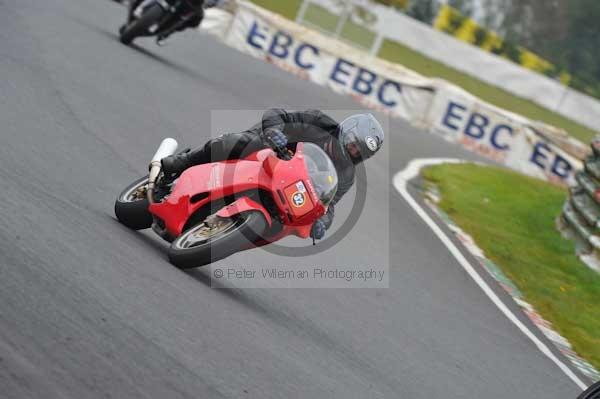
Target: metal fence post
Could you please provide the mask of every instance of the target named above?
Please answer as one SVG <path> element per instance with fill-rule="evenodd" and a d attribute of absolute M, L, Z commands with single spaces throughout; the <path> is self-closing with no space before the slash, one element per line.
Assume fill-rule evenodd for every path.
<path fill-rule="evenodd" d="M 343 30 L 343 28 L 350 16 L 353 9 L 353 5 L 350 1 L 346 0 L 345 3 L 345 7 L 339 20 L 338 21 L 334 34 L 334 38 L 339 38 Z"/>
<path fill-rule="evenodd" d="M 381 48 L 383 42 L 385 38 L 383 34 L 381 32 L 377 32 L 377 35 L 375 40 L 371 47 L 370 51 L 370 55 L 373 56 L 377 56 Z"/>
<path fill-rule="evenodd" d="M 303 0 L 303 1 L 300 7 L 296 16 L 296 22 L 302 24 L 302 22 L 304 22 L 305 15 L 309 5 L 310 5 L 311 1 L 309 0 Z"/>

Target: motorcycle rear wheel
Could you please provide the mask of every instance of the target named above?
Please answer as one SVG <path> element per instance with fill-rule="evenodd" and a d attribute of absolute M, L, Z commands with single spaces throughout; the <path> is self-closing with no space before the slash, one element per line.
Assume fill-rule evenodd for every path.
<path fill-rule="evenodd" d="M 117 219 L 126 226 L 134 230 L 138 230 L 150 228 L 153 222 L 153 218 L 148 209 L 149 205 L 148 199 L 144 196 L 139 195 L 138 190 L 148 183 L 148 177 L 146 176 L 137 180 L 127 187 L 116 199 L 114 209 Z"/>
<path fill-rule="evenodd" d="M 120 30 L 120 42 L 126 45 L 131 44 L 135 38 L 142 35 L 146 35 L 149 28 L 155 23 L 161 19 L 165 11 L 160 5 L 155 3 L 147 8 L 143 13 L 140 18 L 136 19 L 125 25 Z"/>
<path fill-rule="evenodd" d="M 232 218 L 222 219 L 223 225 L 219 226 L 212 234 L 206 231 L 213 230 L 204 223 L 196 225 L 187 230 L 173 241 L 168 253 L 169 259 L 172 264 L 181 269 L 193 268 L 205 265 L 227 257 L 249 247 L 260 238 L 267 228 L 267 223 L 264 216 L 259 211 L 250 211 Z"/>

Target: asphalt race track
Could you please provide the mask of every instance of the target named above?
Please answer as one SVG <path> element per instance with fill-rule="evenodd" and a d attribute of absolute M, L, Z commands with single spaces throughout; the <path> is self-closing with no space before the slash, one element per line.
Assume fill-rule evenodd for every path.
<path fill-rule="evenodd" d="M 395 120 L 390 127 L 386 154 L 373 160 L 370 166 L 368 202 L 358 227 L 336 247 L 307 259 L 290 259 L 259 250 L 235 256 L 220 264 L 263 263 L 271 264 L 367 261 L 370 254 L 389 255 L 391 276 L 389 289 L 242 289 L 228 282 L 223 289 L 212 289 L 209 268 L 183 273 L 166 262 L 165 245 L 150 234 L 129 231 L 113 219 L 113 199 L 124 186 L 145 172 L 148 160 L 163 136 L 175 136 L 183 145 L 200 145 L 211 133 L 211 110 L 263 109 L 271 106 L 312 107 L 347 110 L 359 108 L 357 103 L 224 47 L 210 37 L 191 32 L 173 37 L 168 47 L 158 47 L 150 40 L 140 40 L 136 49 L 121 45 L 114 34 L 124 18 L 124 8 L 108 0 L 0 1 L 0 397 L 9 398 L 483 398 L 490 399 L 525 398 L 565 399 L 577 397 L 578 387 L 499 312 L 391 186 L 391 176 L 414 157 L 447 157 L 474 158 L 459 148 Z M 377 218 L 389 220 L 390 249 L 372 238 Z M 215 126 L 215 130 L 241 130 L 257 121 L 233 112 L 228 126 Z"/>

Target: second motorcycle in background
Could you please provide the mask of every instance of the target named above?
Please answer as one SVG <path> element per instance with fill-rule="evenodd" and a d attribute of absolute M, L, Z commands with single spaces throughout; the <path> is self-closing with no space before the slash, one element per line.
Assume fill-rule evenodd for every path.
<path fill-rule="evenodd" d="M 157 44 L 161 44 L 172 34 L 177 31 L 181 31 L 189 27 L 198 27 L 204 16 L 204 9 L 215 5 L 219 1 L 191 0 L 132 0 L 129 5 L 128 20 L 119 30 L 120 41 L 124 44 L 129 45 L 138 37 L 145 36 L 156 36 Z"/>

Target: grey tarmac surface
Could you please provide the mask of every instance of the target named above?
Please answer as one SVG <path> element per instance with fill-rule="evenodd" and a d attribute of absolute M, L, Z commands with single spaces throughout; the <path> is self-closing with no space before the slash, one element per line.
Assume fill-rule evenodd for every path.
<path fill-rule="evenodd" d="M 115 221 L 112 209 L 116 194 L 144 172 L 149 158 L 163 136 L 174 136 L 184 145 L 198 145 L 217 131 L 242 130 L 256 121 L 242 113 L 210 129 L 211 109 L 262 109 L 275 105 L 296 108 L 357 109 L 358 104 L 224 47 L 211 38 L 191 32 L 174 37 L 168 46 L 160 49 L 151 41 L 139 40 L 139 47 L 129 48 L 118 43 L 115 33 L 124 16 L 124 8 L 105 0 L 0 1 L 0 396 L 4 398 L 485 398 L 575 398 L 579 389 L 495 308 L 430 231 L 391 188 L 391 176 L 414 157 L 452 156 L 474 158 L 460 149 L 397 120 L 391 124 L 386 155 L 372 160 L 367 207 L 356 229 L 336 247 L 314 257 L 290 260 L 259 250 L 237 255 L 220 264 L 311 262 L 342 262 L 368 261 L 371 254 L 389 256 L 391 277 L 389 289 L 241 289 L 229 282 L 224 289 L 211 288 L 209 269 L 183 273 L 166 262 L 165 245 L 150 234 L 131 232 Z M 389 221 L 390 249 L 372 239 L 378 218 Z"/>

